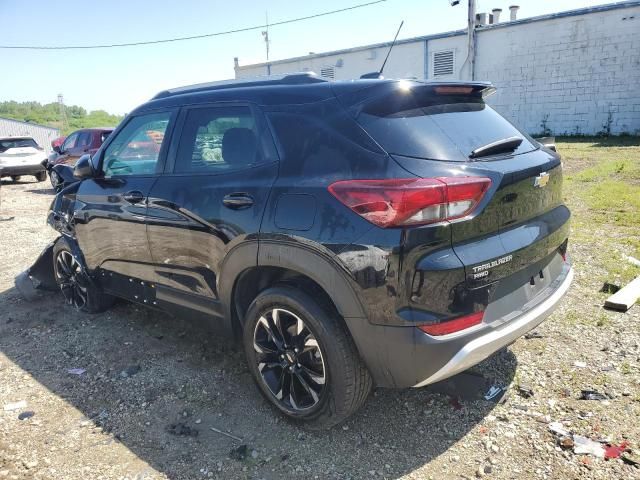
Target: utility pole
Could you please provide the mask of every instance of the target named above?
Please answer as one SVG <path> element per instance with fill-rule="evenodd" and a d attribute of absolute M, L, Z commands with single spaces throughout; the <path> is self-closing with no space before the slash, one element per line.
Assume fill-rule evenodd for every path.
<path fill-rule="evenodd" d="M 475 30 L 476 20 L 476 0 L 468 0 L 468 54 L 467 58 L 469 62 L 470 80 L 474 81 L 475 71 L 475 52 L 476 34 Z"/>
<path fill-rule="evenodd" d="M 475 72 L 475 55 L 476 33 L 475 29 L 476 23 L 476 0 L 468 0 L 468 14 L 467 25 L 468 29 L 467 36 L 467 44 L 468 51 L 467 56 L 461 67 L 459 72 L 461 77 L 464 68 L 468 62 L 469 80 L 474 80 Z M 455 6 L 459 4 L 461 0 L 449 0 L 451 6 Z"/>
<path fill-rule="evenodd" d="M 63 94 L 58 94 L 57 99 L 60 111 L 60 117 L 62 124 L 62 125 L 64 131 L 67 127 L 67 123 L 66 110 L 64 104 Z"/>
<path fill-rule="evenodd" d="M 268 13 L 269 12 L 265 12 L 265 29 L 262 33 L 263 38 L 264 38 L 266 50 L 267 70 L 267 74 L 270 75 L 271 74 L 269 60 L 269 43 L 270 45 L 268 26 L 269 28 Z"/>

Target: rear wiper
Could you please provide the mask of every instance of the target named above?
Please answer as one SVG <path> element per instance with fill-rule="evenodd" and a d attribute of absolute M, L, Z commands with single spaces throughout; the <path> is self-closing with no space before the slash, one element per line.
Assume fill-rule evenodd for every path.
<path fill-rule="evenodd" d="M 499 153 L 511 152 L 517 149 L 524 139 L 516 136 L 513 136 L 493 142 L 477 148 L 473 150 L 469 156 L 469 158 L 477 158 L 491 155 Z"/>

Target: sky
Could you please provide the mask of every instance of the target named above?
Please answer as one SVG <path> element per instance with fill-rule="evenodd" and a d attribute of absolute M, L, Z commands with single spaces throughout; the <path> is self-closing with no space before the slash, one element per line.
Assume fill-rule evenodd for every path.
<path fill-rule="evenodd" d="M 0 49 L 0 100 L 54 102 L 60 92 L 66 104 L 82 106 L 88 110 L 100 109 L 119 114 L 127 113 L 163 89 L 203 82 L 234 78 L 233 58 L 238 57 L 241 65 L 266 61 L 265 43 L 259 30 L 204 39 L 146 46 L 85 50 L 41 51 Z M 143 41 L 209 33 L 264 24 L 267 12 L 270 23 L 305 16 L 367 2 L 367 0 L 326 0 L 319 2 L 284 0 L 247 0 L 231 2 L 227 0 L 113 0 L 105 2 L 30 0 L 0 0 L 0 45 L 83 45 Z M 399 39 L 466 28 L 466 0 L 451 8 L 448 0 L 387 0 L 386 2 L 328 16 L 270 28 L 270 59 L 274 60 L 392 40 L 400 21 L 405 21 Z M 603 4 L 607 0 L 519 0 L 521 18 Z M 478 12 L 489 12 L 494 8 L 503 8 L 502 19 L 508 18 L 508 8 L 515 0 L 478 0 Z"/>

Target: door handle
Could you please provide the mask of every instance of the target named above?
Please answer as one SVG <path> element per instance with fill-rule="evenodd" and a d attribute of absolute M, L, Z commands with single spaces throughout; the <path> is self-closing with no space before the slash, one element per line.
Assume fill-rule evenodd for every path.
<path fill-rule="evenodd" d="M 144 200 L 144 196 L 142 192 L 134 190 L 135 191 L 130 191 L 124 194 L 123 196 L 124 200 L 132 204 L 140 203 L 140 202 Z"/>
<path fill-rule="evenodd" d="M 236 192 L 225 195 L 223 199 L 223 204 L 227 207 L 231 209 L 244 209 L 253 206 L 254 200 L 249 194 L 241 192 Z"/>

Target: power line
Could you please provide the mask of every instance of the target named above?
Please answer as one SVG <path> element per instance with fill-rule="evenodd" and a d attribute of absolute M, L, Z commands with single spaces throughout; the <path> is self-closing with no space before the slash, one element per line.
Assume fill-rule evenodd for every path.
<path fill-rule="evenodd" d="M 42 50 L 60 50 L 83 49 L 97 49 L 134 46 L 159 44 L 207 38 L 262 29 L 267 27 L 267 24 L 259 25 L 212 33 L 158 40 L 111 44 L 92 45 L 52 46 L 31 46 L 9 45 L 0 45 L 0 49 Z M 385 2 L 388 0 L 376 0 L 365 3 L 355 5 L 348 7 L 297 18 L 285 20 L 268 24 L 268 27 L 272 27 L 316 18 L 361 8 Z"/>

